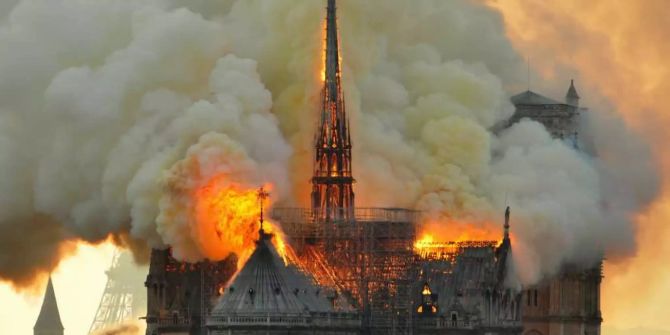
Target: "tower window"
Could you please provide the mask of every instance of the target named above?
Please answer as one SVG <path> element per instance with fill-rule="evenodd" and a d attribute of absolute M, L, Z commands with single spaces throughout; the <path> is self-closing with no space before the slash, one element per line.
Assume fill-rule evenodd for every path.
<path fill-rule="evenodd" d="M 534 291 L 533 289 L 534 293 L 534 306 L 538 306 L 538 293 L 536 288 Z"/>

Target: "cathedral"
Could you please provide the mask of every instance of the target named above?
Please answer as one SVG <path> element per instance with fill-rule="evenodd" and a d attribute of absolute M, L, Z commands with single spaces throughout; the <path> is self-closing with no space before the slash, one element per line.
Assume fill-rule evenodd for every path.
<path fill-rule="evenodd" d="M 269 214 L 274 221 L 280 223 L 295 255 L 288 264 L 279 257 L 271 241 L 273 237 L 262 229 L 262 214 L 254 253 L 237 273 L 235 256 L 219 262 L 182 263 L 174 259 L 169 249 L 152 251 L 150 269 L 145 284 L 148 294 L 146 335 L 173 334 L 420 334 L 523 335 L 583 335 L 600 333 L 600 263 L 588 268 L 566 266 L 561 274 L 538 285 L 518 291 L 506 285 L 512 250 L 510 231 L 513 227 L 510 207 L 505 211 L 501 226 L 504 232 L 499 241 L 472 241 L 425 244 L 417 248 L 417 232 L 421 213 L 410 209 L 394 208 L 362 208 L 355 205 L 352 146 L 341 78 L 336 0 L 328 0 L 326 22 L 325 73 L 315 139 L 310 208 L 273 208 Z M 517 111 L 506 126 L 527 118 L 543 123 L 554 137 L 568 141 L 577 148 L 579 116 L 587 110 L 579 107 L 579 97 L 572 82 L 565 102 L 559 102 L 530 91 L 511 97 Z"/>

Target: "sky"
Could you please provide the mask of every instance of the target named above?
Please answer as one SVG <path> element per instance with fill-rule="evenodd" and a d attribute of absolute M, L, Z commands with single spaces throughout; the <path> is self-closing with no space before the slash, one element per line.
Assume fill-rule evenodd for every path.
<path fill-rule="evenodd" d="M 87 334 L 102 295 L 106 282 L 105 272 L 111 264 L 115 246 L 108 244 L 93 246 L 80 244 L 73 255 L 64 260 L 52 274 L 52 278 L 61 318 L 67 335 L 80 335 Z M 45 287 L 36 287 L 32 290 L 18 294 L 8 284 L 0 284 L 0 334 L 30 335 L 42 303 L 42 298 Z"/>
<path fill-rule="evenodd" d="M 620 328 L 643 328 L 670 331 L 667 317 L 670 313 L 670 267 L 664 255 L 670 254 L 670 226 L 666 224 L 670 218 L 670 152 L 666 147 L 670 140 L 670 106 L 665 101 L 670 90 L 670 63 L 667 59 L 670 49 L 667 39 L 670 35 L 670 22 L 667 18 L 668 2 L 661 0 L 627 1 L 596 0 L 592 1 L 566 0 L 555 1 L 527 0 L 490 1 L 491 6 L 499 9 L 503 14 L 508 35 L 520 52 L 530 59 L 531 68 L 541 74 L 541 80 L 566 82 L 569 77 L 574 77 L 584 95 L 585 105 L 612 104 L 616 110 L 634 129 L 651 143 L 653 154 L 662 168 L 662 195 L 650 208 L 636 218 L 638 231 L 638 250 L 634 257 L 623 260 L 611 260 L 606 263 L 602 295 L 605 326 Z M 625 145 L 625 138 L 621 138 L 621 145 Z M 646 333 L 637 329 L 636 334 Z"/>
<path fill-rule="evenodd" d="M 606 262 L 602 298 L 605 334 L 665 335 L 670 333 L 670 325 L 665 321 L 670 311 L 667 303 L 670 299 L 670 267 L 663 255 L 670 255 L 670 226 L 664 223 L 670 219 L 670 151 L 666 150 L 670 132 L 670 107 L 663 102 L 670 91 L 670 64 L 667 60 L 669 51 L 670 22 L 667 18 L 667 0 L 628 1 L 604 0 L 581 1 L 577 0 L 488 0 L 488 4 L 502 13 L 508 36 L 520 53 L 527 57 L 535 75 L 530 82 L 530 87 L 558 99 L 564 95 L 569 79 L 575 78 L 585 106 L 605 105 L 612 108 L 651 143 L 653 152 L 664 172 L 662 195 L 651 207 L 636 218 L 638 230 L 637 240 L 639 247 L 634 257 L 622 260 L 610 259 Z M 105 285 L 105 271 L 111 262 L 113 246 L 105 244 L 98 246 L 80 245 L 74 253 L 62 262 L 52 275 L 62 319 L 68 335 L 84 335 L 88 330 L 99 300 Z M 0 334 L 30 335 L 41 303 L 42 287 L 36 287 L 31 291 L 16 294 L 8 284 L 0 284 Z"/>

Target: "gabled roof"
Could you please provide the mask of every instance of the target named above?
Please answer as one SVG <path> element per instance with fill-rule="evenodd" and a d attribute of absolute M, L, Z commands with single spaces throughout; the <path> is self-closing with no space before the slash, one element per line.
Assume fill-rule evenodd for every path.
<path fill-rule="evenodd" d="M 325 289 L 318 287 L 308 275 L 298 270 L 295 266 L 286 265 L 271 242 L 272 236 L 261 231 L 261 235 L 254 252 L 232 283 L 228 287 L 213 311 L 213 315 L 261 313 L 265 315 L 270 314 L 295 314 L 315 312 L 335 312 L 334 308 Z"/>
<path fill-rule="evenodd" d="M 529 90 L 528 91 L 515 95 L 510 99 L 514 105 L 545 105 L 564 104 L 552 99 Z"/>
<path fill-rule="evenodd" d="M 34 330 L 47 331 L 62 331 L 64 328 L 61 321 L 51 277 L 49 277 L 48 284 L 45 293 L 40 313 L 34 327 Z"/>

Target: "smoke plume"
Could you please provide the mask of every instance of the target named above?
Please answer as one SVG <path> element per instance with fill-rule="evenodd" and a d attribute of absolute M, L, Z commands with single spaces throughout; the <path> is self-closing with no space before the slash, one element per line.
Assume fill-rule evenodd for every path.
<path fill-rule="evenodd" d="M 273 197 L 282 204 L 304 204 L 307 199 L 313 137 L 319 98 L 324 5 L 321 1 L 159 1 L 132 3 L 112 1 L 19 1 L 7 15 L 0 31 L 0 126 L 0 162 L 5 177 L 0 185 L 3 207 L 0 216 L 0 278 L 22 280 L 19 274 L 53 267 L 68 240 L 99 241 L 112 234 L 140 249 L 170 244 L 188 261 L 208 256 L 198 247 L 193 228 L 191 193 L 214 176 L 224 174 L 234 182 L 250 188 L 269 182 L 275 186 Z M 630 137 L 630 146 L 614 146 L 604 130 L 608 127 L 595 111 L 584 134 L 599 155 L 595 158 L 575 150 L 570 144 L 551 138 L 541 125 L 526 120 L 496 135 L 489 130 L 514 112 L 508 98 L 525 78 L 523 62 L 505 35 L 501 16 L 489 7 L 468 1 L 419 0 L 342 1 L 338 2 L 347 107 L 352 119 L 357 200 L 359 205 L 421 208 L 437 222 L 469 222 L 476 227 L 497 230 L 506 203 L 512 206 L 515 256 L 523 283 L 531 283 L 557 271 L 566 262 L 589 265 L 600 258 L 603 250 L 627 255 L 633 248 L 631 217 L 655 197 L 656 174 L 643 143 L 618 120 L 609 120 Z M 42 235 L 39 220 L 48 220 L 56 233 Z M 13 256 L 17 249 L 26 254 L 20 262 Z M 640 160 L 621 159 L 631 152 Z"/>

